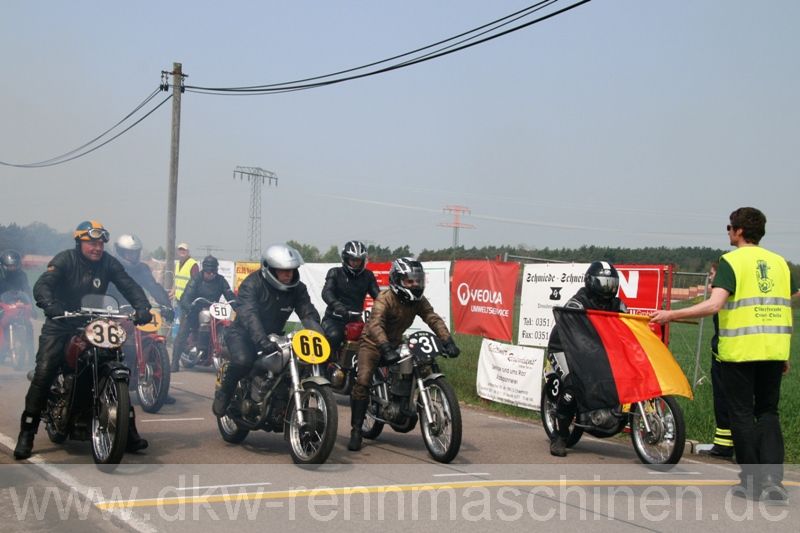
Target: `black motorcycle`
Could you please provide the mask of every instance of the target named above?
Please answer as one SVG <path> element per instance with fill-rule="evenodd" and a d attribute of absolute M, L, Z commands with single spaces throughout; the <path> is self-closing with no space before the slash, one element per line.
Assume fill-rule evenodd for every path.
<path fill-rule="evenodd" d="M 399 348 L 399 359 L 389 364 L 382 358 L 374 374 L 370 388 L 367 415 L 362 427 L 362 436 L 368 439 L 376 439 L 388 423 L 396 432 L 405 433 L 413 430 L 419 419 L 423 439 L 429 453 L 437 462 L 448 463 L 458 455 L 462 437 L 462 425 L 460 409 L 455 391 L 439 368 L 435 357 L 445 355 L 440 339 L 431 333 L 420 330 L 406 338 Z"/>
<path fill-rule="evenodd" d="M 290 445 L 290 453 L 295 464 L 320 464 L 326 461 L 335 444 L 338 424 L 338 412 L 328 380 L 322 376 L 321 369 L 330 356 L 330 346 L 322 334 L 309 330 L 301 330 L 284 336 L 270 335 L 270 340 L 278 344 L 281 350 L 268 354 L 260 353 L 249 375 L 239 381 L 226 414 L 217 418 L 218 428 L 223 439 L 231 443 L 241 443 L 252 430 L 283 432 Z M 225 361 L 218 374 L 218 383 L 229 362 Z"/>
<path fill-rule="evenodd" d="M 90 440 L 94 462 L 99 465 L 105 465 L 104 470 L 113 470 L 120 462 L 125 451 L 128 435 L 130 402 L 129 395 L 130 370 L 124 364 L 124 356 L 121 348 L 126 338 L 125 330 L 119 320 L 131 320 L 131 315 L 119 314 L 118 303 L 114 298 L 106 295 L 87 295 L 82 299 L 80 312 L 67 312 L 56 320 L 64 319 L 76 323 L 76 332 L 67 345 L 64 361 L 52 386 L 48 397 L 47 406 L 42 416 L 48 436 L 53 443 L 60 444 L 69 438 L 75 440 Z"/>

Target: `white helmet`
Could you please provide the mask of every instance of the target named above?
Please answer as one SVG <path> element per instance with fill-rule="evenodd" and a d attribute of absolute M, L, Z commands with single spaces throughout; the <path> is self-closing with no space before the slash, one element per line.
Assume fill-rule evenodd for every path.
<path fill-rule="evenodd" d="M 283 291 L 287 291 L 296 287 L 300 280 L 299 272 L 299 268 L 304 262 L 300 254 L 296 249 L 284 244 L 272 244 L 263 252 L 261 260 L 261 273 L 265 280 L 276 289 Z M 285 284 L 280 282 L 275 275 L 275 270 L 295 270 L 290 284 Z"/>
<path fill-rule="evenodd" d="M 142 249 L 142 242 L 138 237 L 132 234 L 123 234 L 116 239 L 114 246 L 116 255 L 124 262 L 132 265 L 139 263 Z"/>

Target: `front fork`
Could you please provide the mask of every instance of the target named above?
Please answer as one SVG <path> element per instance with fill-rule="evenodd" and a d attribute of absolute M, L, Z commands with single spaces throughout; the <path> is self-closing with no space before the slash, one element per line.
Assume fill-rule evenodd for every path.
<path fill-rule="evenodd" d="M 645 429 L 648 434 L 652 434 L 652 430 L 649 424 L 647 415 L 645 409 L 645 405 L 643 401 L 638 401 L 637 403 L 639 414 L 640 412 Z"/>
<path fill-rule="evenodd" d="M 305 424 L 302 406 L 302 390 L 297 360 L 293 357 L 291 357 L 289 363 L 292 382 L 293 398 L 297 415 L 298 421 L 301 426 Z"/>
<path fill-rule="evenodd" d="M 416 379 L 420 397 L 426 417 L 427 422 L 430 427 L 435 423 L 435 421 L 432 415 L 431 404 L 429 395 L 427 387 L 424 385 L 424 381 L 419 375 Z"/>

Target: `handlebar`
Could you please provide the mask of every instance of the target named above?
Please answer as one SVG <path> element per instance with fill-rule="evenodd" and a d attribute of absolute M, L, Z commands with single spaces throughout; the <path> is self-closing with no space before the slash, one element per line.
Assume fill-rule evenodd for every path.
<path fill-rule="evenodd" d="M 106 318 L 110 318 L 124 320 L 133 320 L 134 316 L 134 313 L 128 314 L 121 314 L 109 313 L 108 311 L 99 309 L 91 309 L 85 308 L 75 312 L 69 311 L 65 311 L 64 315 L 52 317 L 52 320 L 57 320 L 70 318 L 85 317 L 101 316 Z"/>

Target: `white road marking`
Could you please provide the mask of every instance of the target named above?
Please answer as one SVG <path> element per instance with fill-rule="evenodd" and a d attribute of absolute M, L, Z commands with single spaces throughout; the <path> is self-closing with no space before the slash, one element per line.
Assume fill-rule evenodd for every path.
<path fill-rule="evenodd" d="M 150 422 L 167 422 L 190 421 L 202 421 L 206 418 L 158 418 L 156 419 L 144 419 L 139 421 L 143 423 Z"/>
<path fill-rule="evenodd" d="M 224 485 L 220 485 L 188 487 L 178 487 L 174 489 L 177 491 L 184 491 L 206 489 L 226 488 L 233 487 L 258 486 L 272 485 L 272 482 L 259 482 L 257 483 L 241 483 Z"/>
<path fill-rule="evenodd" d="M 449 473 L 445 474 L 433 474 L 433 477 L 447 477 L 468 476 L 490 476 L 490 474 L 488 473 Z"/>
<path fill-rule="evenodd" d="M 681 471 L 673 472 L 648 471 L 649 476 L 650 475 L 701 475 L 701 473 L 699 472 L 691 471 L 685 472 Z"/>

